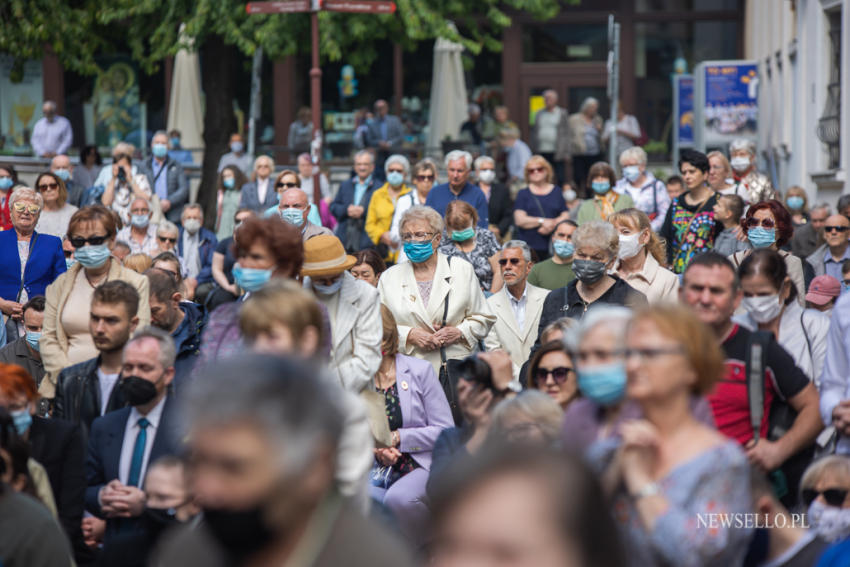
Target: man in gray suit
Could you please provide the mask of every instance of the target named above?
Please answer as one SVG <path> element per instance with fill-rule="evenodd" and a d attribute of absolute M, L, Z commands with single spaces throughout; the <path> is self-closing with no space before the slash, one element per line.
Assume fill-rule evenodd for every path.
<path fill-rule="evenodd" d="M 254 179 L 242 186 L 239 208 L 250 208 L 260 215 L 271 207 L 279 203 L 277 189 L 274 185 L 275 180 L 273 176 L 275 165 L 271 157 L 262 154 L 254 160 Z"/>
<path fill-rule="evenodd" d="M 154 134 L 151 145 L 153 157 L 148 160 L 144 160 L 139 166 L 139 171 L 147 176 L 151 189 L 159 198 L 162 211 L 168 220 L 175 223 L 179 223 L 182 209 L 189 199 L 189 192 L 188 181 L 181 165 L 168 156 L 168 134 L 161 130 Z"/>
<path fill-rule="evenodd" d="M 373 120 L 368 126 L 366 140 L 367 146 L 375 149 L 375 177 L 381 182 L 385 181 L 384 163 L 389 156 L 399 150 L 404 136 L 404 128 L 398 116 L 388 114 L 388 103 L 381 99 L 374 104 L 375 116 Z"/>
<path fill-rule="evenodd" d="M 558 93 L 551 88 L 543 92 L 545 107 L 536 113 L 534 124 L 532 128 L 530 144 L 532 151 L 543 156 L 555 168 L 556 184 L 560 185 L 566 181 L 564 173 L 565 162 L 569 157 L 569 136 L 568 113 L 566 109 L 558 106 Z"/>

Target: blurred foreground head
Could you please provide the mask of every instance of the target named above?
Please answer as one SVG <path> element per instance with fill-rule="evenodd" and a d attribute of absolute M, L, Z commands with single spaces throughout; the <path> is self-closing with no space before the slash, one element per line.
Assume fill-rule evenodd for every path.
<path fill-rule="evenodd" d="M 434 545 L 431 564 L 439 567 L 503 565 L 545 567 L 612 567 L 625 564 L 615 525 L 609 514 L 600 486 L 593 474 L 578 458 L 545 449 L 512 445 L 508 447 L 491 447 L 473 458 L 460 461 L 442 476 L 433 493 Z"/>

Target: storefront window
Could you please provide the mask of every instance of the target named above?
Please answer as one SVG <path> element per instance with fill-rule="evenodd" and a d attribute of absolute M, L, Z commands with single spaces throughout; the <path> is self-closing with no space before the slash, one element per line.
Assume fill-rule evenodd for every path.
<path fill-rule="evenodd" d="M 523 26 L 523 61 L 529 63 L 537 63 L 603 61 L 607 59 L 607 24 L 538 24 L 530 23 Z"/>
<path fill-rule="evenodd" d="M 689 12 L 712 11 L 738 11 L 741 7 L 741 0 L 636 0 L 635 7 L 637 12 L 673 12 L 678 11 Z"/>

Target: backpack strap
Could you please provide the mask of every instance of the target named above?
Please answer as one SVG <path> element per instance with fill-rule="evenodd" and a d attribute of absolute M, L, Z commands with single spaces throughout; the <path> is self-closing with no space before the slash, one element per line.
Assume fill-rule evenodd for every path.
<path fill-rule="evenodd" d="M 746 370 L 747 392 L 751 425 L 753 429 L 753 440 L 759 442 L 761 425 L 764 415 L 764 385 L 768 345 L 773 335 L 766 331 L 753 331 L 749 339 L 746 354 Z"/>

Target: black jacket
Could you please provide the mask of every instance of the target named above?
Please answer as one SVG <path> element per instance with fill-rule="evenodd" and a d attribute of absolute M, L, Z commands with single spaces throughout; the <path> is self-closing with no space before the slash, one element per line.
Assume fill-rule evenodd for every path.
<path fill-rule="evenodd" d="M 496 225 L 500 231 L 500 235 L 503 239 L 508 230 L 513 225 L 513 205 L 508 187 L 500 183 L 494 183 L 491 187 L 491 191 L 488 204 L 489 224 Z"/>
<path fill-rule="evenodd" d="M 333 201 L 330 205 L 330 210 L 339 223 L 335 231 L 336 236 L 340 239 L 349 254 L 361 250 L 375 247 L 365 230 L 366 213 L 368 209 L 371 198 L 375 191 L 381 187 L 381 183 L 373 176 L 369 185 L 359 203 L 354 203 L 356 177 L 345 181 L 341 184 Z M 360 218 L 355 219 L 348 216 L 347 209 L 351 204 L 358 204 L 364 208 L 364 213 Z"/>
<path fill-rule="evenodd" d="M 591 303 L 586 303 L 579 294 L 576 287 L 579 280 L 575 279 L 564 287 L 550 291 L 544 302 L 538 329 L 538 343 L 540 334 L 548 325 L 563 317 L 575 319 L 581 319 L 589 308 L 597 304 L 605 304 L 625 306 L 634 308 L 647 305 L 646 296 L 633 288 L 616 275 L 610 275 L 616 282 L 604 294 Z"/>
<path fill-rule="evenodd" d="M 100 361 L 100 356 L 64 369 L 58 376 L 53 417 L 67 420 L 80 426 L 86 438 L 93 420 L 101 415 L 101 396 L 97 372 Z M 123 407 L 125 404 L 118 388 L 113 388 L 106 410 L 107 412 Z"/>

